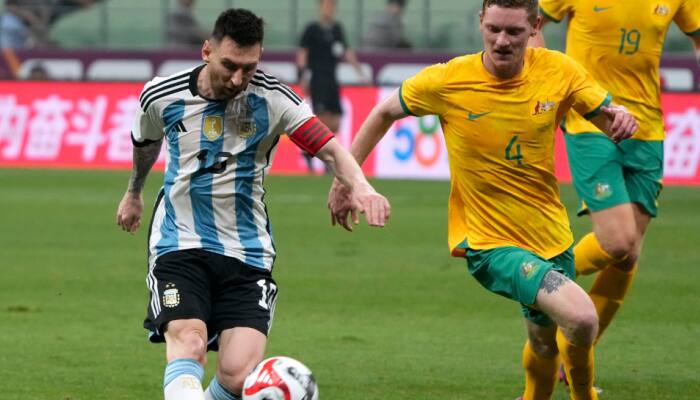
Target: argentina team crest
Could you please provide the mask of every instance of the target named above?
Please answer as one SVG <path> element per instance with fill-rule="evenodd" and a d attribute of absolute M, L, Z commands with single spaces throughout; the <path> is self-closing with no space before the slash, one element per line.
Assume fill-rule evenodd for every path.
<path fill-rule="evenodd" d="M 256 133 L 257 129 L 255 118 L 248 100 L 244 101 L 238 101 L 234 107 L 234 110 L 237 115 L 235 120 L 239 136 L 245 139 L 252 137 Z"/>
<path fill-rule="evenodd" d="M 206 137 L 211 141 L 218 139 L 223 133 L 223 118 L 218 115 L 210 115 L 205 117 L 204 122 L 203 132 Z"/>
<path fill-rule="evenodd" d="M 253 136 L 256 132 L 257 128 L 254 118 L 238 118 L 238 132 L 239 136 L 246 139 Z"/>
<path fill-rule="evenodd" d="M 165 287 L 162 297 L 162 303 L 164 307 L 171 308 L 177 307 L 180 303 L 180 296 L 179 292 L 174 283 L 168 283 Z"/>

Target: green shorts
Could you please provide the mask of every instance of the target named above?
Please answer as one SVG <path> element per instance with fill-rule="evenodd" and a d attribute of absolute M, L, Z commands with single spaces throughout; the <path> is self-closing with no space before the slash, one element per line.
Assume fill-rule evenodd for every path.
<path fill-rule="evenodd" d="M 563 274 L 569 278 L 575 281 L 575 269 L 573 252 L 571 248 L 555 257 L 547 260 L 529 251 L 515 247 L 501 247 L 496 249 L 482 250 L 467 249 L 465 256 L 470 274 L 483 286 L 492 292 L 521 303 L 523 315 L 529 320 L 541 326 L 550 326 L 553 322 L 546 314 L 532 307 L 535 301 L 543 279 L 547 272 L 554 270 Z"/>
<path fill-rule="evenodd" d="M 585 133 L 581 134 L 565 134 L 566 146 L 571 171 L 575 188 L 581 201 L 581 206 L 578 211 L 579 216 L 589 211 L 598 211 L 629 202 L 638 203 L 652 217 L 656 217 L 658 206 L 657 199 L 662 188 L 663 166 L 663 141 L 645 141 L 629 139 L 616 144 L 600 133 Z"/>

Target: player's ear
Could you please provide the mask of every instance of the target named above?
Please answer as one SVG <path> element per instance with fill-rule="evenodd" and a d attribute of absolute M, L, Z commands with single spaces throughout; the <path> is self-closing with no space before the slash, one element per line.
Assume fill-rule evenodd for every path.
<path fill-rule="evenodd" d="M 533 26 L 533 31 L 531 34 L 532 37 L 536 36 L 538 32 L 542 29 L 543 21 L 543 20 L 542 16 L 538 14 L 538 15 L 535 22 Z"/>
<path fill-rule="evenodd" d="M 212 51 L 212 46 L 209 40 L 205 40 L 201 51 L 202 60 L 207 63 L 209 62 L 209 58 Z"/>

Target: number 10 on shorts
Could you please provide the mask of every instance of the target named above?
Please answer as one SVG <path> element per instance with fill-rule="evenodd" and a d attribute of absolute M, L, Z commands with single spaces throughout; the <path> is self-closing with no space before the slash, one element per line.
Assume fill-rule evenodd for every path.
<path fill-rule="evenodd" d="M 261 298 L 258 303 L 262 308 L 266 310 L 270 310 L 274 305 L 276 297 L 277 288 L 274 283 L 268 283 L 265 279 L 261 279 L 257 281 L 257 285 L 261 288 Z"/>

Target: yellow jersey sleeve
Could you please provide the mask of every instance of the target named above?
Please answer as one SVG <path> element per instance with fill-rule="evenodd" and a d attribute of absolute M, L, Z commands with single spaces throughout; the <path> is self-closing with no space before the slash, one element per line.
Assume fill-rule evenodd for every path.
<path fill-rule="evenodd" d="M 569 101 L 573 109 L 587 120 L 589 120 L 599 114 L 602 107 L 609 105 L 612 100 L 612 96 L 596 82 L 589 72 L 574 60 L 567 56 L 563 57 L 567 60 L 564 64 L 568 71 L 568 75 L 571 76 L 570 89 L 570 97 Z"/>
<path fill-rule="evenodd" d="M 674 21 L 685 34 L 692 36 L 696 36 L 700 35 L 700 0 L 686 0 L 683 1 L 674 17 Z"/>
<path fill-rule="evenodd" d="M 544 16 L 553 21 L 557 23 L 561 22 L 569 13 L 572 9 L 571 0 L 540 0 L 539 3 L 540 13 Z"/>
<path fill-rule="evenodd" d="M 447 64 L 436 64 L 422 70 L 417 74 L 403 82 L 399 90 L 399 96 L 402 107 L 407 114 L 418 116 L 429 115 L 442 115 L 445 110 L 445 104 L 442 91 L 445 85 Z"/>

